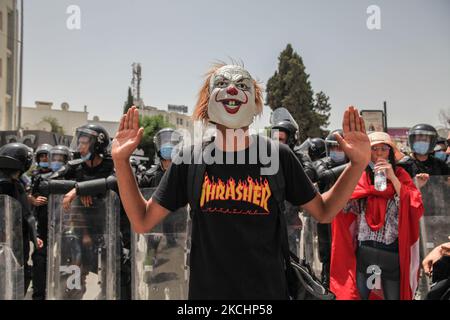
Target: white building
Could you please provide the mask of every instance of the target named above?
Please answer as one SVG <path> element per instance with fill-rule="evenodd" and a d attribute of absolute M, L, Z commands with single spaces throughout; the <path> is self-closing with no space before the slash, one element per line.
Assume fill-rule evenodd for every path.
<path fill-rule="evenodd" d="M 94 124 L 102 126 L 108 133 L 110 137 L 110 138 L 114 138 L 119 126 L 119 122 L 117 121 L 111 121 L 99 120 L 101 119 L 97 116 L 95 116 L 94 115 L 93 120 L 88 120 L 89 125 L 90 124 Z"/>
<path fill-rule="evenodd" d="M 149 116 L 162 115 L 166 121 L 174 125 L 176 129 L 185 129 L 189 131 L 193 131 L 193 122 L 190 115 L 185 114 L 171 111 L 164 110 L 151 106 L 146 106 L 139 112 L 144 116 Z"/>
<path fill-rule="evenodd" d="M 18 13 L 16 0 L 0 0 L 0 130 L 13 130 L 17 129 L 17 100 L 18 66 L 18 25 Z"/>
<path fill-rule="evenodd" d="M 51 131 L 51 126 L 47 119 L 51 118 L 57 120 L 58 125 L 62 127 L 64 134 L 69 135 L 73 135 L 77 127 L 84 125 L 88 123 L 88 114 L 86 105 L 83 107 L 83 111 L 75 111 L 69 110 L 69 103 L 62 103 L 60 109 L 52 109 L 53 102 L 35 101 L 35 107 L 22 107 L 22 128 L 25 130 L 36 130 Z"/>

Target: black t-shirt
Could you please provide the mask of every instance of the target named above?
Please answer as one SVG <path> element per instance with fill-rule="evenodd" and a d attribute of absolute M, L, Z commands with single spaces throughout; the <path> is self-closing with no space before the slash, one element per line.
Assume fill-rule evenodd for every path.
<path fill-rule="evenodd" d="M 270 188 L 267 178 L 260 174 L 261 162 L 254 164 L 213 164 L 207 166 L 203 181 L 199 209 L 193 216 L 190 264 L 189 299 L 287 299 L 286 283 L 278 223 L 278 208 Z M 305 204 L 315 197 L 316 192 L 295 154 L 286 145 L 280 145 L 280 164 L 283 170 L 285 182 L 285 199 L 295 205 Z M 172 212 L 188 204 L 187 187 L 188 164 L 172 164 L 164 176 L 153 197 L 160 205 Z M 232 152 L 226 156 L 240 157 L 243 152 L 248 160 L 249 148 L 244 151 Z"/>

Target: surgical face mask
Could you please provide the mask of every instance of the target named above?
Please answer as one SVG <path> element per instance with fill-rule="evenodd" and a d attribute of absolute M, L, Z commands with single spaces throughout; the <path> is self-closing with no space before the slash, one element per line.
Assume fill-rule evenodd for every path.
<path fill-rule="evenodd" d="M 443 151 L 437 151 L 438 152 L 435 152 L 434 156 L 436 156 L 434 157 L 443 161 L 445 161 L 447 157 L 447 154 Z"/>
<path fill-rule="evenodd" d="M 415 141 L 412 148 L 414 152 L 420 155 L 424 155 L 428 154 L 430 143 L 426 141 Z"/>
<path fill-rule="evenodd" d="M 58 161 L 55 161 L 51 162 L 51 167 L 52 171 L 56 171 L 55 172 L 59 170 L 63 165 L 65 163 Z"/>
<path fill-rule="evenodd" d="M 44 168 L 48 168 L 49 167 L 49 163 L 47 162 L 40 162 L 38 163 L 39 167 Z"/>
<path fill-rule="evenodd" d="M 342 151 L 330 151 L 330 157 L 333 161 L 337 163 L 341 163 L 345 162 L 345 157 L 346 159 L 345 153 Z"/>
<path fill-rule="evenodd" d="M 171 145 L 165 145 L 167 146 L 162 146 L 160 152 L 162 158 L 166 160 L 171 160 L 172 156 L 173 146 Z"/>
<path fill-rule="evenodd" d="M 208 116 L 211 122 L 223 125 L 228 128 L 236 129 L 248 126 L 253 122 L 253 119 L 257 112 L 257 108 L 255 100 L 256 94 L 254 85 L 254 81 L 248 71 L 239 66 L 231 65 L 226 65 L 217 70 L 211 78 L 209 88 L 210 97 L 208 104 Z"/>
<path fill-rule="evenodd" d="M 90 160 L 92 154 L 90 152 L 84 156 L 81 156 L 81 159 L 84 161 Z"/>

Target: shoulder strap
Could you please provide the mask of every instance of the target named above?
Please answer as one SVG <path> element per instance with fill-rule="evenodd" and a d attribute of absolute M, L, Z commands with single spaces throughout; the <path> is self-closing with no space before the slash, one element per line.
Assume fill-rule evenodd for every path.
<path fill-rule="evenodd" d="M 187 191 L 188 199 L 191 209 L 191 214 L 198 210 L 199 210 L 199 205 L 202 187 L 203 178 L 206 171 L 206 164 L 203 160 L 203 152 L 208 145 L 214 141 L 214 137 L 211 139 L 203 142 L 200 148 L 193 145 L 190 148 L 191 161 L 192 162 L 188 165 L 187 186 Z"/>
<path fill-rule="evenodd" d="M 272 175 L 268 175 L 266 176 L 269 183 L 272 194 L 277 203 L 277 205 L 281 212 L 285 211 L 284 199 L 285 201 L 285 183 L 284 174 L 282 166 L 281 161 L 280 162 L 279 168 L 276 174 Z M 276 142 L 263 136 L 258 135 L 257 137 L 263 141 L 265 140 L 267 144 L 267 150 L 272 150 L 272 144 Z"/>

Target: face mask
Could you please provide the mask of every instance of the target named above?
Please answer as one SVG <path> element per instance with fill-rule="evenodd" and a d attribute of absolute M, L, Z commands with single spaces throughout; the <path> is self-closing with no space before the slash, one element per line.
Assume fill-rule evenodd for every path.
<path fill-rule="evenodd" d="M 55 161 L 51 162 L 51 167 L 52 171 L 56 171 L 55 172 L 59 170 L 63 165 L 63 162 L 58 161 Z"/>
<path fill-rule="evenodd" d="M 437 151 L 438 152 L 435 152 L 434 156 L 436 156 L 434 157 L 443 161 L 445 161 L 447 157 L 447 154 L 443 151 Z"/>
<path fill-rule="evenodd" d="M 336 163 L 342 163 L 344 162 L 346 157 L 344 152 L 342 151 L 330 151 L 330 158 Z"/>
<path fill-rule="evenodd" d="M 257 112 L 257 108 L 255 100 L 255 94 L 254 81 L 248 71 L 239 66 L 231 65 L 227 65 L 218 69 L 211 78 L 209 88 L 210 97 L 208 104 L 208 116 L 211 122 L 223 125 L 228 128 L 236 129 L 248 126 L 253 122 L 253 119 Z"/>
<path fill-rule="evenodd" d="M 172 158 L 172 154 L 173 146 L 171 145 L 165 145 L 167 146 L 162 146 L 160 152 L 162 158 L 166 160 L 170 160 Z"/>
<path fill-rule="evenodd" d="M 39 167 L 44 168 L 48 168 L 49 167 L 49 163 L 47 162 L 40 162 L 38 163 Z"/>
<path fill-rule="evenodd" d="M 430 145 L 429 142 L 423 141 L 416 141 L 418 142 L 414 142 L 413 147 L 414 148 L 412 148 L 414 152 L 420 155 L 424 155 L 428 154 L 429 146 Z"/>
<path fill-rule="evenodd" d="M 86 154 L 88 155 L 82 156 L 81 155 L 81 159 L 84 161 L 90 160 L 91 156 L 91 153 Z"/>

